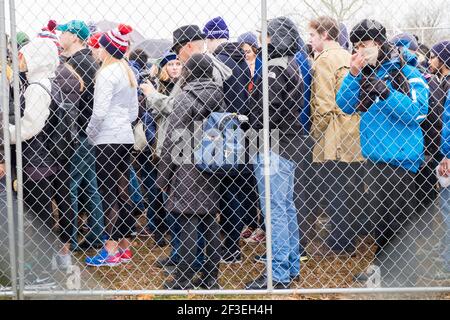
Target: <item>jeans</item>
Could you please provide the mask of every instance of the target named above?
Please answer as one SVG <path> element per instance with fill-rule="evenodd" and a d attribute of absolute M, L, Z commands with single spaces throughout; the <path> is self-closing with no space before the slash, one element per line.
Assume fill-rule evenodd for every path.
<path fill-rule="evenodd" d="M 85 188 L 83 191 L 87 196 L 86 208 L 89 213 L 89 220 L 88 220 L 90 231 L 86 238 L 89 243 L 94 243 L 99 242 L 102 240 L 104 228 L 104 218 L 101 197 L 98 188 L 96 171 L 94 147 L 89 144 L 86 137 L 80 137 L 80 145 L 71 159 L 71 176 L 72 180 L 70 190 L 71 199 L 73 210 L 76 217 L 79 213 L 78 203 L 79 191 L 84 181 Z M 76 235 L 77 231 L 77 219 L 75 219 L 75 229 L 72 238 L 73 245 L 77 246 L 77 239 Z"/>
<path fill-rule="evenodd" d="M 442 256 L 444 263 L 444 269 L 446 272 L 450 272 L 450 187 L 441 190 L 440 197 L 441 206 L 441 210 L 444 220 L 444 224 L 445 232 L 443 241 L 443 245 L 444 251 L 442 252 Z"/>
<path fill-rule="evenodd" d="M 294 201 L 294 191 L 296 164 L 280 156 L 275 153 L 271 152 L 270 155 L 271 164 L 270 169 L 270 187 L 271 197 L 270 201 L 271 209 L 273 266 L 272 264 L 273 281 L 284 283 L 289 283 L 291 278 L 298 276 L 300 273 L 300 259 L 299 228 L 297 216 L 297 211 Z M 257 180 L 261 203 L 262 215 L 266 216 L 265 190 L 264 171 L 264 162 L 263 157 L 261 154 L 255 167 L 255 175 Z"/>
<path fill-rule="evenodd" d="M 130 170 L 130 181 L 129 188 L 128 192 L 130 193 L 131 199 L 134 205 L 133 204 L 134 209 L 138 209 L 142 211 L 146 210 L 145 209 L 144 204 L 144 199 L 141 191 L 139 187 L 139 181 L 136 172 L 132 167 Z"/>

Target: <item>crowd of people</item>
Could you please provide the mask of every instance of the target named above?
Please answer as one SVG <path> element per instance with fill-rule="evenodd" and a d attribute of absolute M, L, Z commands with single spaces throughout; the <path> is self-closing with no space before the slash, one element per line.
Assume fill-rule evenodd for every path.
<path fill-rule="evenodd" d="M 354 275 L 354 281 L 368 282 L 376 265 L 386 286 L 415 286 L 418 278 L 416 239 L 433 235 L 432 221 L 438 213 L 444 217 L 446 232 L 438 248 L 442 266 L 433 279 L 450 280 L 450 186 L 443 183 L 450 175 L 450 41 L 441 41 L 428 50 L 413 34 L 402 33 L 389 40 L 385 27 L 376 21 L 364 19 L 348 32 L 346 26 L 329 17 L 320 17 L 309 21 L 307 44 L 293 21 L 283 16 L 268 21 L 268 98 L 270 131 L 277 131 L 277 139 L 270 147 L 268 167 L 261 151 L 252 162 L 224 173 L 210 172 L 189 161 L 180 163 L 174 159 L 193 143 L 181 142 L 180 132 L 196 133 L 196 122 L 210 123 L 215 115 L 244 115 L 240 128 L 245 132 L 264 129 L 262 37 L 248 31 L 231 42 L 229 28 L 223 18 L 217 17 L 205 23 L 203 29 L 196 25 L 182 26 L 173 32 L 173 46 L 155 62 L 141 49 L 132 50 L 131 42 L 132 26 L 123 24 L 104 33 L 77 19 L 61 25 L 52 20 L 34 38 L 18 32 L 20 97 L 14 97 L 11 65 L 4 71 L 10 87 L 10 118 L 0 120 L 0 138 L 7 133 L 13 149 L 16 142 L 16 126 L 13 107 L 15 98 L 20 98 L 24 202 L 26 210 L 41 221 L 43 227 L 57 233 L 60 241 L 52 262 L 62 270 L 72 265 L 72 251 L 98 250 L 96 254 L 86 257 L 85 264 L 91 267 L 115 267 L 133 261 L 134 250 L 131 239 L 135 236 L 152 236 L 159 247 L 171 246 L 171 255 L 158 260 L 155 266 L 166 270 L 174 276 L 164 284 L 166 289 L 219 289 L 220 263 L 232 264 L 241 263 L 243 258 L 241 240 L 251 243 L 265 243 L 267 203 L 271 208 L 271 236 L 273 287 L 286 290 L 300 275 L 301 265 L 313 254 L 307 251 L 315 224 L 321 214 L 329 218 L 329 233 L 324 241 L 326 250 L 313 253 L 352 257 L 356 255 L 359 238 L 370 235 L 376 242 L 375 258 L 367 272 Z M 80 243 L 78 218 L 82 211 L 88 214 L 88 232 Z M 261 276 L 246 285 L 246 289 L 267 289 L 267 275 L 265 270 Z M 5 190 L 3 143 L 0 139 L 0 192 Z M 147 224 L 139 231 L 136 220 L 144 214 Z M 255 256 L 255 262 L 267 263 L 267 255 Z M 265 175 L 270 173 L 270 185 L 265 184 Z M 266 188 L 270 188 L 270 200 L 266 199 Z"/>

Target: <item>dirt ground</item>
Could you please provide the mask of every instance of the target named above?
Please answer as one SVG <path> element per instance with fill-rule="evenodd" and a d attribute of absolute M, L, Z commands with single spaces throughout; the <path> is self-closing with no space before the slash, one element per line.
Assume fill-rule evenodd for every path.
<path fill-rule="evenodd" d="M 87 268 L 83 270 L 89 277 L 90 282 L 98 284 L 98 288 L 110 290 L 162 290 L 164 281 L 172 278 L 154 265 L 158 258 L 168 256 L 170 252 L 170 246 L 163 249 L 156 246 L 152 238 L 137 238 L 132 242 L 135 253 L 134 259 L 131 263 L 112 268 Z M 301 265 L 301 279 L 292 285 L 291 289 L 340 288 L 353 288 L 362 287 L 353 281 L 353 275 L 366 269 L 372 260 L 375 249 L 370 239 L 361 240 L 356 257 L 344 256 L 314 256 L 307 262 Z M 311 295 L 305 296 L 301 295 L 243 296 L 191 296 L 185 297 L 144 295 L 129 297 L 118 297 L 114 299 L 136 299 L 140 300 L 167 299 L 256 299 L 318 300 L 339 299 L 450 299 L 450 293 L 445 294 L 373 295 Z M 259 276 L 264 271 L 265 265 L 254 261 L 255 255 L 265 254 L 265 244 L 248 244 L 242 241 L 241 245 L 243 250 L 243 262 L 239 264 L 227 265 L 221 264 L 221 269 L 219 282 L 222 287 L 229 290 L 243 289 L 245 284 Z M 450 284 L 434 283 L 426 282 L 418 283 L 418 286 L 449 286 Z M 86 255 L 96 253 L 92 251 L 77 255 L 81 266 Z M 314 244 L 307 248 L 308 252 L 315 252 Z"/>

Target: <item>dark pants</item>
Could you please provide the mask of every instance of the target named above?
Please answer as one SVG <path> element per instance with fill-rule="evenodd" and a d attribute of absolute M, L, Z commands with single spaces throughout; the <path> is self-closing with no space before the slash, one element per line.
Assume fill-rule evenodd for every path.
<path fill-rule="evenodd" d="M 365 169 L 362 163 L 349 163 L 329 161 L 322 164 L 314 164 L 311 168 L 307 170 L 305 179 L 308 183 L 305 189 L 306 195 L 305 208 L 309 213 L 313 212 L 313 216 L 307 216 L 301 225 L 302 227 L 302 234 L 311 235 L 316 221 L 318 206 L 322 205 L 326 215 L 331 220 L 330 233 L 326 241 L 326 243 L 330 249 L 338 253 L 344 252 L 351 253 L 355 250 L 355 242 L 357 226 L 354 222 L 362 213 L 363 209 L 362 200 L 364 197 L 364 181 Z M 307 239 L 311 240 L 312 236 L 307 236 L 303 243 Z"/>
<path fill-rule="evenodd" d="M 252 192 L 252 187 L 251 183 L 256 181 L 250 178 L 254 176 L 249 174 L 235 177 L 224 177 L 221 181 L 220 193 L 222 197 L 220 202 L 221 220 L 221 224 L 224 240 L 224 247 L 225 251 L 231 254 L 240 251 L 240 237 L 244 224 L 244 217 L 249 215 L 248 212 L 255 210 L 256 204 L 252 202 L 251 197 L 258 199 Z M 254 189 L 257 185 L 253 185 Z"/>
<path fill-rule="evenodd" d="M 429 157 L 415 177 L 417 208 L 415 211 L 417 222 L 417 228 L 421 235 L 427 238 L 432 237 L 435 231 L 433 227 L 433 222 L 438 212 L 436 204 L 439 194 L 438 187 L 438 181 L 436 173 L 436 169 L 440 162 L 439 157 Z"/>
<path fill-rule="evenodd" d="M 141 178 L 144 191 L 144 195 L 148 203 L 147 216 L 148 222 L 147 226 L 150 232 L 154 232 L 155 240 L 158 241 L 163 238 L 168 229 L 167 224 L 165 220 L 167 215 L 164 206 L 164 202 L 163 193 L 156 185 L 157 173 L 157 169 L 151 158 L 152 156 L 148 150 L 140 153 L 136 158 L 137 165 L 136 172 Z"/>
<path fill-rule="evenodd" d="M 68 166 L 64 166 L 57 174 L 37 180 L 33 180 L 26 174 L 24 174 L 24 203 L 49 229 L 53 229 L 56 223 L 53 214 L 52 200 L 54 199 L 59 213 L 60 239 L 63 243 L 69 243 L 71 239 L 74 229 L 74 223 L 75 217 L 72 205 L 70 194 L 71 178 L 68 170 Z"/>
<path fill-rule="evenodd" d="M 40 219 L 36 219 L 37 214 L 25 207 L 24 210 L 24 230 L 23 234 L 24 240 L 24 252 L 25 276 L 32 275 L 40 275 L 51 273 L 52 263 L 52 258 L 58 251 L 62 245 L 55 233 Z M 9 246 L 9 230 L 7 210 L 7 197 L 5 185 L 5 179 L 0 179 L 0 285 L 11 285 Z M 13 210 L 14 228 L 14 236 L 17 244 L 18 238 L 17 225 L 18 221 L 17 208 L 17 200 L 14 195 L 12 204 Z"/>
<path fill-rule="evenodd" d="M 206 251 L 205 262 L 200 271 L 203 275 L 203 279 L 212 279 L 216 280 L 218 278 L 220 257 L 219 251 L 220 245 L 220 240 L 219 235 L 220 229 L 215 219 L 215 215 L 209 214 L 204 216 L 194 216 L 180 215 L 178 220 L 181 227 L 180 232 L 180 237 L 181 245 L 179 250 L 180 262 L 177 266 L 175 271 L 176 279 L 181 282 L 191 280 L 195 274 L 195 259 L 197 251 L 197 239 L 199 234 L 198 229 L 200 223 L 204 223 L 206 230 L 204 234 Z"/>
<path fill-rule="evenodd" d="M 109 240 L 118 240 L 130 237 L 136 220 L 132 213 L 133 209 L 128 189 L 130 173 L 130 166 L 131 146 L 127 145 L 101 145 L 95 147 L 96 153 L 96 164 L 99 190 L 102 198 L 102 202 L 105 218 L 105 232 Z"/>
<path fill-rule="evenodd" d="M 369 175 L 372 179 L 372 183 L 368 185 L 371 197 L 368 206 L 373 227 L 372 233 L 374 234 L 375 240 L 378 247 L 375 256 L 374 264 L 380 267 L 382 277 L 388 286 L 394 281 L 400 282 L 400 285 L 415 285 L 416 270 L 417 264 L 415 257 L 416 250 L 416 246 L 415 242 L 416 238 L 414 212 L 415 207 L 416 209 L 414 174 L 402 168 L 395 167 L 385 164 L 376 164 L 369 162 L 368 165 Z"/>
<path fill-rule="evenodd" d="M 259 200 L 259 196 L 257 188 L 257 182 L 252 170 L 251 174 L 244 176 L 245 182 L 241 189 L 245 196 L 244 200 L 244 204 L 243 206 L 245 209 L 243 220 L 243 224 L 253 229 L 256 229 L 261 226 L 262 222 L 258 218 Z"/>

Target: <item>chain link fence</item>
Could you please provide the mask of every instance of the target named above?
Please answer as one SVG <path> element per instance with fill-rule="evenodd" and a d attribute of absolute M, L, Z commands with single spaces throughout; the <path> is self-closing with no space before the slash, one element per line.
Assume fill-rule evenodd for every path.
<path fill-rule="evenodd" d="M 447 27 L 450 1 L 431 3 L 425 9 L 419 1 L 409 1 L 407 8 L 387 1 L 354 0 L 344 1 L 210 1 L 194 0 L 167 3 L 160 1 L 33 2 L 0 0 L 2 103 L 5 165 L 0 165 L 0 295 L 18 298 L 53 296 L 107 296 L 153 294 L 287 294 L 407 292 L 449 292 L 449 198 L 446 183 L 446 137 L 449 81 L 448 76 L 450 48 L 426 42 L 450 39 Z M 419 11 L 427 15 L 442 12 L 425 33 L 409 27 L 412 15 Z"/>

